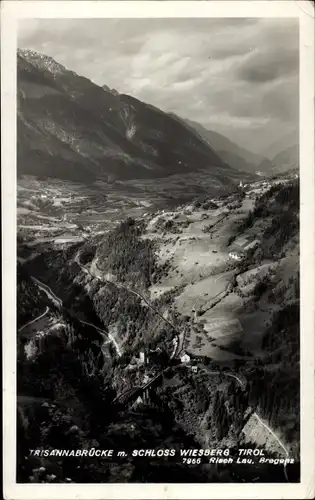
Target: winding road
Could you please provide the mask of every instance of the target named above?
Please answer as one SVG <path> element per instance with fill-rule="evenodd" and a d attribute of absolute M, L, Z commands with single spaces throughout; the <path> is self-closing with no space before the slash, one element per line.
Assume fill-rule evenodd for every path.
<path fill-rule="evenodd" d="M 35 277 L 31 276 L 31 278 L 38 287 L 40 289 L 45 292 L 49 299 L 58 307 L 62 307 L 63 305 L 63 303 L 61 299 L 54 294 L 54 293 L 49 286 L 43 283 Z"/>
<path fill-rule="evenodd" d="M 49 310 L 49 308 L 47 305 L 44 313 L 42 313 L 34 319 L 29 321 L 21 327 L 18 330 L 19 334 L 20 333 L 28 326 L 34 323 L 39 320 L 47 314 Z"/>

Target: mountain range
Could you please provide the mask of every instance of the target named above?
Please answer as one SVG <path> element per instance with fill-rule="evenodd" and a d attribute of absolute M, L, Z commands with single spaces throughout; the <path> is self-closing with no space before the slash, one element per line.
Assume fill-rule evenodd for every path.
<path fill-rule="evenodd" d="M 212 177 L 216 184 L 231 185 L 242 172 L 252 175 L 258 170 L 268 174 L 274 169 L 273 162 L 238 146 L 222 135 L 206 129 L 197 123 L 182 119 L 128 95 L 121 94 L 105 85 L 101 87 L 89 80 L 67 69 L 50 57 L 31 50 L 18 49 L 18 93 L 17 120 L 18 142 L 17 147 L 18 175 L 34 175 L 40 178 L 54 178 L 85 183 L 92 183 L 98 180 L 108 182 L 135 179 L 162 179 L 174 175 L 188 176 L 197 171 Z M 278 158 L 283 162 L 289 162 L 284 153 Z"/>

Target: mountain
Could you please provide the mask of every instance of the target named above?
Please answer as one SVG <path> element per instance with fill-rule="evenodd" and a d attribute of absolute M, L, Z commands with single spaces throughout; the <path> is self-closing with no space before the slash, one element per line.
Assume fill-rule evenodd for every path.
<path fill-rule="evenodd" d="M 120 94 L 106 86 L 101 87 L 69 70 L 49 57 L 30 50 L 18 49 L 18 175 L 28 174 L 44 178 L 51 177 L 85 183 L 91 183 L 97 180 L 109 181 L 117 180 L 162 178 L 176 174 L 190 174 L 196 171 L 205 171 L 212 175 L 214 180 L 217 176 L 223 185 L 231 182 L 228 176 L 235 177 L 235 171 L 223 161 L 217 153 L 194 131 L 181 123 L 168 114 L 131 96 Z"/>
<path fill-rule="evenodd" d="M 281 174 L 299 168 L 299 140 L 298 131 L 293 131 L 286 134 L 269 145 L 267 149 L 262 152 L 266 158 L 263 163 L 258 166 L 258 170 L 266 172 L 270 174 Z"/>
<path fill-rule="evenodd" d="M 272 159 L 266 158 L 258 165 L 258 171 L 260 171 L 269 174 L 269 175 L 282 174 L 292 170 L 295 170 L 299 168 L 299 148 L 297 144 L 295 144 L 289 147 L 288 147 L 283 150 L 279 151 Z"/>
<path fill-rule="evenodd" d="M 290 170 L 297 169 L 299 168 L 299 148 L 297 144 L 289 147 L 281 151 L 273 158 L 272 162 L 275 166 L 277 173 L 284 173 Z"/>
<path fill-rule="evenodd" d="M 198 133 L 222 159 L 232 167 L 238 170 L 254 173 L 256 169 L 257 165 L 259 165 L 263 159 L 262 156 L 251 152 L 244 148 L 240 147 L 225 136 L 217 132 L 207 129 L 197 122 L 186 119 L 185 121 L 190 128 L 196 130 Z"/>
<path fill-rule="evenodd" d="M 273 142 L 264 150 L 262 152 L 263 155 L 271 160 L 272 160 L 281 152 L 298 144 L 299 144 L 299 135 L 298 131 L 293 131 L 286 134 L 279 139 Z"/>

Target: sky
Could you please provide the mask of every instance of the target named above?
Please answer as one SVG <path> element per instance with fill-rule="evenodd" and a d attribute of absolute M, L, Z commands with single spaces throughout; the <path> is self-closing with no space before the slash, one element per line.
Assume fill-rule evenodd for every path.
<path fill-rule="evenodd" d="M 297 130 L 298 126 L 299 78 L 299 50 L 298 19 L 271 18 L 248 19 L 234 18 L 190 19 L 24 19 L 19 23 L 18 46 L 38 51 L 50 56 L 68 68 L 100 85 L 105 85 L 154 105 L 161 109 L 198 122 L 207 128 L 222 133 L 239 145 L 256 152 L 263 152 L 276 140 Z"/>

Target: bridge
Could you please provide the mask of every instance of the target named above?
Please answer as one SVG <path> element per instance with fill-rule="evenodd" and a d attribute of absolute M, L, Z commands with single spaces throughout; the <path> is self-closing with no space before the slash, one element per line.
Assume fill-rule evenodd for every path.
<path fill-rule="evenodd" d="M 137 386 L 127 390 L 116 396 L 112 402 L 113 404 L 120 405 L 125 405 L 132 401 L 134 401 L 148 389 L 161 377 L 165 370 L 163 370 L 160 372 L 155 376 L 143 385 L 141 386 Z"/>

